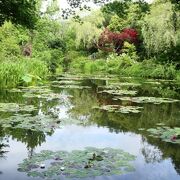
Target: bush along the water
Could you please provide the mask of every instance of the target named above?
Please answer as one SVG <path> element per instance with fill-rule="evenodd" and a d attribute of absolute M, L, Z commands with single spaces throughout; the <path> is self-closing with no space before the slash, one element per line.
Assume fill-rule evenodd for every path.
<path fill-rule="evenodd" d="M 42 61 L 35 59 L 20 59 L 20 60 L 13 62 L 9 62 L 9 61 L 1 63 L 0 70 L 0 87 L 15 87 L 19 85 L 32 85 L 36 84 L 41 81 L 46 79 L 46 78 L 49 73 L 46 63 Z"/>

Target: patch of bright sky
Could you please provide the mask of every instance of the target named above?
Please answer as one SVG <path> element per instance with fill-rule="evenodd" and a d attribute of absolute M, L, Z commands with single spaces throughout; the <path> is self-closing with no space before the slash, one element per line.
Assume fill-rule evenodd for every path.
<path fill-rule="evenodd" d="M 68 2 L 67 4 L 67 0 L 59 0 L 59 4 L 61 8 L 65 8 L 69 7 Z M 145 0 L 146 2 L 151 3 L 154 1 L 152 0 Z M 96 5 L 94 5 L 94 4 L 90 3 L 91 7 Z"/>
<path fill-rule="evenodd" d="M 58 5 L 59 3 L 60 8 L 65 9 L 63 8 L 68 8 L 69 6 L 67 2 L 67 0 L 58 0 Z M 50 0 L 45 0 L 42 5 L 42 10 L 46 9 L 47 5 L 52 1 Z M 90 4 L 91 8 L 93 7 L 96 8 L 98 7 L 92 3 L 88 3 L 89 6 Z M 152 0 L 145 0 L 146 2 L 151 3 L 154 1 Z"/>

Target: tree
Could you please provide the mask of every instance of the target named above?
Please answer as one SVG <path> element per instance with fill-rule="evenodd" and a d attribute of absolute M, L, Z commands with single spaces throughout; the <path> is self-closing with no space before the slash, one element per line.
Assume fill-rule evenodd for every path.
<path fill-rule="evenodd" d="M 38 15 L 37 10 L 37 4 L 38 6 L 37 0 L 3 0 L 1 1 L 0 2 L 0 25 L 2 25 L 3 24 L 5 20 L 9 20 L 16 24 L 20 24 L 29 28 L 33 28 L 37 19 Z"/>
<path fill-rule="evenodd" d="M 108 21 L 109 21 L 108 28 L 112 31 L 121 31 L 125 28 L 134 28 L 139 30 L 141 27 L 141 22 L 145 15 L 149 10 L 149 4 L 143 1 L 137 1 L 133 2 L 132 0 L 128 0 L 126 1 L 115 1 L 111 3 L 105 5 L 102 9 L 102 11 L 106 18 L 108 15 L 109 20 L 105 19 Z"/>
<path fill-rule="evenodd" d="M 112 32 L 107 29 L 101 34 L 101 35 L 98 42 L 98 48 L 104 51 L 113 52 L 113 51 L 119 54 L 121 53 L 122 48 L 124 44 L 124 42 L 128 42 L 133 44 L 137 44 L 138 42 L 138 34 L 136 30 L 134 29 L 125 29 L 120 33 L 116 33 Z"/>
<path fill-rule="evenodd" d="M 80 24 L 76 22 L 72 23 L 71 28 L 75 30 L 75 34 L 76 38 L 75 37 L 76 47 L 79 48 L 85 48 L 87 49 L 93 47 L 91 46 L 96 46 L 98 39 L 103 30 L 102 30 L 104 18 L 103 19 L 103 14 L 99 11 L 94 11 L 94 12 L 90 14 L 90 15 L 83 18 L 82 19 L 82 24 Z"/>
<path fill-rule="evenodd" d="M 144 23 L 142 29 L 142 33 L 144 41 L 145 46 L 149 56 L 154 55 L 158 56 L 162 54 L 166 55 L 166 60 L 168 55 L 170 60 L 174 60 L 172 59 L 179 57 L 178 52 L 179 52 L 177 47 L 180 47 L 180 13 L 174 9 L 174 5 L 168 0 L 163 1 L 161 0 L 156 0 L 152 5 L 150 9 L 150 13 L 145 16 Z"/>

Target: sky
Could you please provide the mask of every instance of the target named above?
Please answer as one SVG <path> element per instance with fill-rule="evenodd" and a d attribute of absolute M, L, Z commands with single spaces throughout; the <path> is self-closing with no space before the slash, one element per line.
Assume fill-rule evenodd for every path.
<path fill-rule="evenodd" d="M 58 0 L 60 8 L 62 8 L 63 9 L 68 7 L 68 5 L 67 0 Z M 43 3 L 43 8 L 41 9 L 45 9 L 46 5 L 47 7 L 48 2 L 52 1 L 50 0 L 48 0 Z M 144 0 L 149 3 L 153 2 L 153 0 Z M 95 5 L 90 5 L 93 6 Z"/>
<path fill-rule="evenodd" d="M 67 8 L 68 7 L 67 0 L 59 0 L 60 7 L 63 8 Z M 145 0 L 146 2 L 150 3 L 154 0 Z"/>

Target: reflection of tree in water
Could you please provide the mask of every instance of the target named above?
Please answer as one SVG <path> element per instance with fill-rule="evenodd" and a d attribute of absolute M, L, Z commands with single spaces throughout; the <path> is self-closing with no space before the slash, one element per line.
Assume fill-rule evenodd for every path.
<path fill-rule="evenodd" d="M 4 158 L 6 153 L 8 152 L 8 151 L 4 149 L 10 146 L 7 144 L 8 140 L 5 136 L 4 131 L 3 132 L 2 127 L 0 127 L 0 158 Z"/>
<path fill-rule="evenodd" d="M 0 158 L 4 158 L 6 153 L 9 151 L 5 150 L 5 148 L 9 147 L 9 145 L 3 142 L 7 140 L 6 139 L 1 137 L 0 138 Z"/>
<path fill-rule="evenodd" d="M 164 142 L 160 139 L 153 138 L 148 136 L 146 136 L 146 139 L 148 143 L 153 145 L 154 146 L 158 147 L 158 148 L 162 153 L 162 157 L 163 159 L 170 158 L 171 158 L 172 162 L 177 173 L 180 174 L 180 153 L 179 148 L 180 150 L 180 146 L 179 144 L 175 144 Z"/>
<path fill-rule="evenodd" d="M 72 108 L 68 110 L 68 112 L 71 117 L 76 118 L 81 120 L 86 119 L 86 120 L 89 119 L 92 114 L 92 107 L 97 105 L 97 98 L 91 94 L 88 90 L 78 91 L 80 90 L 75 90 L 71 92 L 71 95 L 73 95 L 73 98 L 71 100 Z"/>
<path fill-rule="evenodd" d="M 151 163 L 160 162 L 162 159 L 162 153 L 157 147 L 153 146 L 151 146 L 147 143 L 146 138 L 142 137 L 142 147 L 141 151 L 145 159 L 146 163 Z"/>
<path fill-rule="evenodd" d="M 46 137 L 44 133 L 45 132 L 38 131 L 40 132 L 30 130 L 20 129 L 14 129 L 8 128 L 4 130 L 6 135 L 7 136 L 11 136 L 13 140 L 19 141 L 27 145 L 28 153 L 29 151 L 29 156 L 32 156 L 34 151 L 35 147 L 40 146 L 44 141 L 45 143 L 45 137 Z M 49 135 L 51 135 L 50 133 Z"/>

